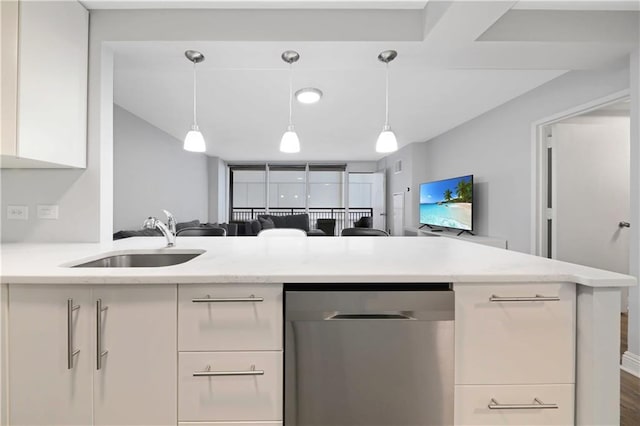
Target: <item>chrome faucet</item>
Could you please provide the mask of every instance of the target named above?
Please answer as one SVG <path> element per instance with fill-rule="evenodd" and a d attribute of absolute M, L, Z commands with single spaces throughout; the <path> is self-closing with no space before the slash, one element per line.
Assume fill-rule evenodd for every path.
<path fill-rule="evenodd" d="M 163 211 L 167 217 L 167 225 L 158 219 L 154 217 L 149 217 L 144 221 L 143 226 L 144 229 L 158 229 L 162 232 L 165 237 L 167 241 L 167 247 L 171 247 L 175 245 L 176 237 L 176 222 L 174 217 L 168 210 L 163 210 Z"/>

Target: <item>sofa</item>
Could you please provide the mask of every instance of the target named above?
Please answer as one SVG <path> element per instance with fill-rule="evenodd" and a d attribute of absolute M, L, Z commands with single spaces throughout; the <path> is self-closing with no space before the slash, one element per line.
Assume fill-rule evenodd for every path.
<path fill-rule="evenodd" d="M 283 228 L 291 228 L 300 229 L 306 232 L 308 236 L 325 236 L 326 234 L 322 230 L 316 229 L 310 229 L 309 222 L 309 215 L 305 213 L 304 214 L 286 215 L 258 215 L 258 219 L 238 224 L 238 235 L 249 235 L 256 236 L 262 229 Z"/>
<path fill-rule="evenodd" d="M 234 236 L 238 235 L 238 229 L 237 225 L 230 223 L 231 224 L 222 223 L 224 224 L 212 223 L 202 223 L 198 220 L 194 220 L 192 221 L 176 223 L 176 230 L 178 234 L 182 229 L 191 228 L 189 229 L 198 228 L 224 228 L 227 236 Z M 142 236 L 162 236 L 162 233 L 156 229 L 141 229 L 137 230 L 122 230 L 113 234 L 113 240 L 117 240 L 131 237 Z"/>

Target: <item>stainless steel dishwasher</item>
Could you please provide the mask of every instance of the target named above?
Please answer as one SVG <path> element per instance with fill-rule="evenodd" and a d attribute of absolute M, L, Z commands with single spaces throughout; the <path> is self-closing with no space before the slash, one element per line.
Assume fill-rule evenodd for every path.
<path fill-rule="evenodd" d="M 400 284 L 324 285 L 285 285 L 285 426 L 416 426 L 453 424 L 454 372 L 454 293 L 447 284 L 404 285 Z"/>

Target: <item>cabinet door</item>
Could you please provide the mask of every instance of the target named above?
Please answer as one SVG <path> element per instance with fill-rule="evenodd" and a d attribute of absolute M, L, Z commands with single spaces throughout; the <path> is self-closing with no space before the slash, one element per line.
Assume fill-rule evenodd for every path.
<path fill-rule="evenodd" d="M 86 167 L 86 124 L 87 110 L 88 12 L 78 1 L 64 1 L 46 2 L 20 1 L 18 32 L 19 43 L 18 62 L 18 99 L 17 126 L 18 142 L 16 155 L 23 158 L 72 167 Z"/>
<path fill-rule="evenodd" d="M 87 287 L 55 285 L 42 286 L 30 285 L 9 285 L 9 382 L 10 394 L 9 411 L 10 425 L 90 425 L 92 421 L 92 341 L 90 291 Z M 76 356 L 71 354 L 78 349 Z M 69 357 L 73 362 L 69 366 Z"/>
<path fill-rule="evenodd" d="M 93 297 L 96 331 L 96 357 L 91 364 L 95 374 L 94 403 L 95 425 L 175 425 L 177 421 L 177 387 L 176 383 L 177 371 L 176 323 L 177 285 L 110 285 L 94 287 Z M 101 359 L 101 364 L 98 369 L 98 350 L 107 352 Z M 103 312 L 97 313 L 97 300 L 102 302 Z"/>

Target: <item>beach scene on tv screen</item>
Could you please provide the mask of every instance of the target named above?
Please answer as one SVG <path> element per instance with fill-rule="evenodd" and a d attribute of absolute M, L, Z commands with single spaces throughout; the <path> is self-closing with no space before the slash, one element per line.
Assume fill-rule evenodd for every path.
<path fill-rule="evenodd" d="M 423 184 L 420 187 L 420 223 L 435 226 L 461 229 L 464 230 L 472 230 L 472 203 L 473 191 L 472 176 L 464 176 L 445 180 Z"/>

